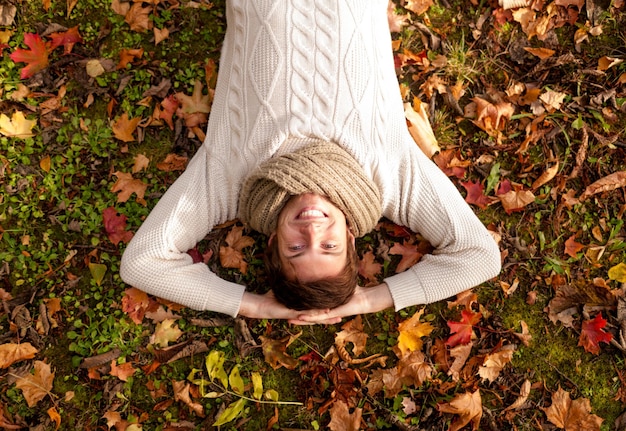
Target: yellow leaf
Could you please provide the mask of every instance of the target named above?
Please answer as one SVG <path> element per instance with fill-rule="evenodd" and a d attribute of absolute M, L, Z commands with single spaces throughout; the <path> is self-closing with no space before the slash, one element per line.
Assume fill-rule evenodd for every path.
<path fill-rule="evenodd" d="M 32 359 L 38 351 L 34 346 L 27 342 L 19 344 L 9 343 L 0 345 L 0 368 L 7 368 L 13 364 L 13 363 L 28 359 Z"/>
<path fill-rule="evenodd" d="M 421 350 L 423 343 L 420 337 L 428 336 L 434 328 L 429 322 L 424 323 L 419 320 L 424 310 L 422 309 L 410 318 L 400 323 L 398 327 L 400 333 L 398 339 L 398 343 L 397 347 L 402 353 L 398 356 L 402 357 L 411 352 Z"/>
<path fill-rule="evenodd" d="M 21 111 L 16 111 L 10 119 L 4 114 L 0 114 L 0 134 L 8 137 L 25 138 L 35 136 L 32 132 L 33 127 L 37 124 L 37 120 L 27 120 Z"/>
<path fill-rule="evenodd" d="M 610 268 L 608 272 L 609 279 L 614 280 L 615 280 L 622 283 L 626 283 L 626 264 L 622 262 Z"/>
<path fill-rule="evenodd" d="M 405 109 L 405 116 L 409 123 L 409 131 L 414 140 L 422 151 L 430 158 L 440 151 L 440 148 L 429 121 L 425 106 L 419 99 L 415 98 L 414 101 L 413 106 L 407 103 L 404 105 Z"/>
<path fill-rule="evenodd" d="M 151 343 L 163 347 L 167 347 L 168 343 L 177 340 L 182 334 L 182 332 L 176 324 L 175 326 L 175 319 L 166 319 L 163 321 L 156 325 L 155 332 L 151 338 Z"/>
<path fill-rule="evenodd" d="M 39 164 L 41 169 L 47 173 L 50 172 L 51 166 L 51 160 L 50 156 L 47 156 L 42 159 L 41 159 Z"/>

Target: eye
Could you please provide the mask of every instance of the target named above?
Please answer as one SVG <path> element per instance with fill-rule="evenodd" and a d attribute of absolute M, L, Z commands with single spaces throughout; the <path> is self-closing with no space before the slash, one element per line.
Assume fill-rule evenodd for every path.
<path fill-rule="evenodd" d="M 322 247 L 325 249 L 333 249 L 337 247 L 337 245 L 336 244 L 332 244 L 326 243 L 328 244 L 322 244 Z"/>
<path fill-rule="evenodd" d="M 288 250 L 293 251 L 298 251 L 304 248 L 304 245 L 290 245 L 289 247 L 288 245 Z"/>

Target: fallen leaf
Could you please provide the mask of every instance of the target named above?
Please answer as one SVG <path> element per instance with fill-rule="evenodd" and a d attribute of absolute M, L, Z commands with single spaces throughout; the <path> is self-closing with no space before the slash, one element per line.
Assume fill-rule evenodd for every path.
<path fill-rule="evenodd" d="M 541 408 L 545 413 L 549 421 L 553 424 L 568 431 L 599 431 L 603 419 L 591 413 L 591 406 L 589 400 L 585 398 L 581 398 L 571 401 L 569 392 L 562 390 L 560 387 L 552 396 L 552 403 L 550 407 L 545 408 Z"/>
<path fill-rule="evenodd" d="M 15 111 L 10 119 L 4 114 L 0 114 L 0 134 L 9 137 L 14 137 L 22 139 L 34 136 L 32 129 L 37 124 L 37 120 L 27 120 L 21 111 Z"/>
<path fill-rule="evenodd" d="M 183 333 L 175 323 L 175 319 L 165 319 L 164 321 L 157 323 L 154 334 L 150 338 L 150 344 L 154 344 L 160 347 L 167 347 L 169 343 L 177 340 Z"/>
<path fill-rule="evenodd" d="M 418 98 L 414 98 L 413 106 L 407 102 L 404 106 L 405 110 L 405 116 L 408 122 L 408 128 L 411 135 L 418 146 L 429 159 L 433 157 L 436 153 L 440 151 L 440 148 L 429 121 L 426 105 L 421 102 Z"/>
<path fill-rule="evenodd" d="M 418 15 L 425 13 L 433 4 L 433 0 L 408 0 L 404 6 L 406 9 L 411 11 Z"/>
<path fill-rule="evenodd" d="M 61 424 L 61 417 L 56 408 L 53 406 L 54 407 L 50 407 L 47 411 L 49 418 L 56 424 L 55 429 L 55 431 L 58 430 Z"/>
<path fill-rule="evenodd" d="M 471 99 L 476 105 L 476 118 L 473 122 L 488 134 L 495 137 L 499 135 L 501 131 L 503 131 L 508 121 L 514 113 L 515 109 L 511 103 L 505 102 L 496 103 L 495 105 L 479 97 L 475 97 Z"/>
<path fill-rule="evenodd" d="M 498 352 L 487 354 L 484 359 L 483 363 L 479 368 L 478 374 L 483 379 L 493 382 L 497 378 L 504 367 L 511 362 L 515 350 L 515 346 L 509 344 L 504 346 Z"/>
<path fill-rule="evenodd" d="M 600 342 L 610 343 L 612 339 L 612 334 L 604 331 L 607 322 L 603 317 L 601 313 L 598 313 L 594 319 L 590 320 L 584 320 L 582 324 L 581 332 L 578 345 L 584 347 L 585 351 L 598 355 L 600 352 Z"/>
<path fill-rule="evenodd" d="M 114 121 L 111 127 L 114 133 L 114 137 L 124 142 L 133 142 L 136 140 L 133 135 L 138 125 L 141 121 L 141 117 L 131 118 L 130 120 L 127 113 L 123 113 L 118 119 Z"/>
<path fill-rule="evenodd" d="M 111 368 L 110 375 L 117 377 L 121 380 L 125 382 L 132 376 L 133 376 L 136 371 L 132 364 L 128 362 L 118 365 L 116 360 L 111 360 Z"/>
<path fill-rule="evenodd" d="M 133 166 L 131 170 L 132 173 L 136 173 L 146 169 L 149 167 L 150 159 L 143 154 L 139 154 L 134 157 L 134 162 Z"/>
<path fill-rule="evenodd" d="M 449 413 L 459 415 L 450 425 L 449 431 L 457 431 L 459 430 L 471 422 L 473 430 L 478 430 L 483 411 L 482 406 L 482 401 L 480 391 L 476 390 L 474 393 L 466 392 L 467 393 L 457 395 L 450 403 L 441 403 L 437 404 L 437 410 L 444 413 Z"/>
<path fill-rule="evenodd" d="M 286 353 L 286 349 L 301 333 L 301 332 L 294 336 L 290 335 L 277 340 L 268 337 L 260 336 L 262 343 L 262 348 L 265 359 L 266 362 L 275 370 L 283 366 L 288 369 L 295 369 L 298 364 L 298 360 L 290 356 Z"/>
<path fill-rule="evenodd" d="M 220 263 L 224 268 L 236 268 L 244 274 L 247 272 L 247 263 L 242 252 L 243 248 L 250 246 L 254 244 L 254 239 L 251 237 L 243 235 L 243 226 L 239 225 L 232 228 L 227 235 L 225 241 L 228 246 L 221 246 L 219 251 Z"/>
<path fill-rule="evenodd" d="M 191 97 L 181 92 L 175 93 L 176 99 L 180 102 L 180 106 L 177 111 L 178 115 L 185 120 L 185 124 L 189 127 L 192 127 L 200 125 L 206 122 L 210 112 L 212 99 L 211 95 L 204 95 L 202 90 L 203 86 L 200 80 L 196 80 Z"/>
<path fill-rule="evenodd" d="M 184 156 L 179 156 L 175 154 L 168 154 L 165 159 L 157 164 L 157 168 L 162 171 L 168 172 L 179 171 L 183 171 L 186 169 L 188 158 Z"/>
<path fill-rule="evenodd" d="M 117 181 L 111 186 L 111 192 L 118 193 L 117 202 L 126 202 L 134 192 L 136 195 L 136 201 L 146 207 L 147 204 L 144 198 L 148 184 L 139 179 L 134 179 L 130 173 L 125 173 L 117 171 L 113 175 L 117 176 Z"/>
<path fill-rule="evenodd" d="M 127 49 L 123 48 L 120 52 L 120 60 L 116 66 L 116 70 L 126 69 L 128 64 L 132 63 L 135 59 L 139 59 L 143 56 L 144 52 L 143 48 L 135 49 Z"/>
<path fill-rule="evenodd" d="M 389 0 L 387 10 L 387 15 L 390 31 L 391 32 L 401 32 L 406 25 L 409 18 L 409 14 L 405 14 L 403 15 L 397 14 L 395 10 L 395 6 L 394 2 L 390 1 Z"/>
<path fill-rule="evenodd" d="M 586 187 L 586 188 L 579 198 L 581 202 L 586 199 L 596 194 L 614 190 L 626 186 L 626 171 L 621 171 L 610 174 L 605 177 L 598 180 Z"/>
<path fill-rule="evenodd" d="M 359 262 L 359 274 L 362 278 L 366 280 L 365 286 L 376 284 L 378 283 L 378 276 L 382 269 L 382 264 L 375 261 L 375 255 L 371 250 L 367 250 L 369 251 L 365 252 Z"/>
<path fill-rule="evenodd" d="M 137 324 L 141 324 L 147 311 L 156 311 L 158 308 L 158 303 L 155 301 L 150 299 L 146 293 L 138 289 L 132 287 L 125 290 L 122 299 L 122 311 L 128 314 L 131 319 Z"/>
<path fill-rule="evenodd" d="M 172 381 L 172 384 L 174 392 L 174 397 L 175 401 L 181 401 L 189 407 L 194 413 L 200 417 L 205 417 L 204 408 L 201 404 L 192 400 L 190 393 L 190 384 L 184 381 Z"/>
<path fill-rule="evenodd" d="M 350 414 L 347 404 L 340 400 L 334 402 L 329 412 L 330 414 L 331 420 L 327 427 L 332 431 L 359 431 L 361 428 L 360 424 L 362 415 L 362 408 L 355 408 Z"/>
<path fill-rule="evenodd" d="M 531 190 L 512 190 L 508 192 L 498 196 L 503 207 L 508 215 L 509 214 L 519 211 L 523 211 L 525 207 L 535 201 L 535 197 Z"/>
<path fill-rule="evenodd" d="M 24 42 L 31 50 L 27 50 L 19 48 L 9 55 L 14 62 L 22 62 L 28 64 L 20 71 L 20 79 L 27 79 L 31 77 L 48 66 L 49 62 L 48 56 L 49 54 L 49 50 L 47 45 L 38 34 L 28 33 L 24 33 Z"/>
<path fill-rule="evenodd" d="M 485 209 L 486 207 L 494 202 L 494 199 L 485 195 L 484 192 L 484 186 L 481 182 L 477 181 L 468 181 L 466 182 L 461 182 L 461 184 L 465 189 L 467 193 L 465 199 L 468 204 L 473 204 L 477 206 L 482 209 Z"/>
<path fill-rule="evenodd" d="M 64 54 L 68 54 L 72 52 L 73 46 L 77 43 L 82 43 L 83 40 L 78 31 L 78 26 L 75 26 L 64 32 L 56 32 L 49 35 L 51 41 L 50 46 L 50 50 L 54 50 L 56 48 L 60 46 L 64 46 Z"/>
<path fill-rule="evenodd" d="M 39 351 L 28 342 L 19 343 L 21 344 L 9 343 L 0 345 L 0 368 L 7 368 L 17 362 L 34 358 L 35 354 Z"/>
<path fill-rule="evenodd" d="M 16 387 L 22 390 L 25 399 L 29 407 L 33 407 L 48 394 L 49 394 L 52 389 L 54 374 L 51 370 L 50 366 L 44 362 L 40 361 L 34 361 L 34 373 L 18 378 L 16 382 Z"/>
<path fill-rule="evenodd" d="M 390 248 L 389 253 L 392 254 L 401 255 L 402 257 L 396 269 L 397 273 L 403 272 L 417 263 L 421 259 L 424 254 L 422 250 L 420 250 L 419 244 L 413 244 L 408 240 L 403 240 L 402 243 L 397 242 Z"/>
<path fill-rule="evenodd" d="M 423 307 L 410 318 L 403 321 L 398 325 L 398 329 L 399 333 L 397 347 L 400 352 L 400 357 L 403 357 L 411 352 L 418 351 L 422 349 L 423 344 L 422 337 L 428 336 L 435 328 L 428 322 L 421 322 L 420 319 L 424 311 Z"/>
<path fill-rule="evenodd" d="M 504 411 L 515 410 L 523 406 L 527 400 L 530 394 L 531 390 L 531 383 L 527 378 L 522 385 L 520 390 L 520 394 L 516 400 L 510 405 L 504 409 Z"/>
<path fill-rule="evenodd" d="M 531 190 L 535 191 L 542 186 L 546 184 L 554 178 L 558 172 L 559 168 L 559 164 L 557 160 L 556 164 L 547 169 L 535 180 L 531 186 Z"/>
<path fill-rule="evenodd" d="M 342 325 L 342 330 L 335 335 L 335 344 L 338 349 L 345 349 L 347 344 L 351 343 L 353 345 L 352 352 L 355 357 L 357 357 L 365 351 L 365 347 L 368 336 L 368 334 L 364 332 L 361 317 L 359 314 L 358 316 Z"/>
<path fill-rule="evenodd" d="M 460 373 L 468 359 L 470 355 L 473 346 L 472 342 L 467 344 L 461 344 L 454 347 L 450 349 L 449 354 L 450 357 L 454 358 L 453 363 L 449 367 L 447 374 L 457 383 L 460 379 Z"/>
<path fill-rule="evenodd" d="M 133 233 L 126 230 L 127 217 L 125 215 L 119 214 L 114 207 L 108 207 L 102 212 L 105 230 L 110 241 L 116 246 L 119 242 L 127 243 L 132 239 Z"/>
<path fill-rule="evenodd" d="M 483 315 L 479 312 L 475 313 L 469 310 L 462 310 L 461 314 L 462 317 L 460 322 L 450 321 L 446 322 L 450 329 L 451 335 L 446 342 L 446 346 L 453 347 L 459 345 L 469 344 L 474 335 L 473 326 L 479 322 Z"/>
<path fill-rule="evenodd" d="M 620 263 L 614 266 L 609 269 L 608 274 L 609 279 L 618 281 L 618 282 L 622 283 L 626 283 L 626 263 L 622 262 L 620 262 Z"/>
<path fill-rule="evenodd" d="M 129 25 L 131 30 L 141 33 L 148 31 L 152 28 L 152 22 L 150 19 L 150 15 L 152 11 L 152 7 L 143 7 L 143 2 L 138 2 L 133 4 L 125 15 L 125 22 Z"/>
<path fill-rule="evenodd" d="M 555 51 L 551 49 L 545 48 L 524 47 L 524 51 L 525 50 L 535 56 L 543 60 L 547 58 L 552 57 L 555 53 Z"/>
<path fill-rule="evenodd" d="M 566 254 L 574 258 L 578 257 L 577 256 L 577 253 L 583 249 L 584 245 L 575 241 L 576 235 L 571 235 L 565 242 L 565 254 Z"/>

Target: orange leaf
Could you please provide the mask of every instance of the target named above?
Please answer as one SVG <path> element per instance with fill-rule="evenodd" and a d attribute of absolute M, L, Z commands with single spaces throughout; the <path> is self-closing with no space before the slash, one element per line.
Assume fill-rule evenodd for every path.
<path fill-rule="evenodd" d="M 150 299 L 146 293 L 136 288 L 127 288 L 122 299 L 122 311 L 128 314 L 131 319 L 137 324 L 141 324 L 146 312 L 151 311 L 156 311 L 158 308 L 158 303 L 155 301 Z"/>
<path fill-rule="evenodd" d="M 186 169 L 188 158 L 184 156 L 179 156 L 175 154 L 168 154 L 165 159 L 161 162 L 157 164 L 157 168 L 162 171 L 168 172 L 177 171 L 183 171 Z"/>
<path fill-rule="evenodd" d="M 374 253 L 369 249 L 363 256 L 359 263 L 359 275 L 365 279 L 366 281 L 365 285 L 375 284 L 379 281 L 377 277 L 380 273 L 382 269 L 382 265 L 374 260 L 375 258 Z"/>
<path fill-rule="evenodd" d="M 234 226 L 227 235 L 225 241 L 228 245 L 226 247 L 222 246 L 220 247 L 219 256 L 221 265 L 225 268 L 234 268 L 239 269 L 244 275 L 247 271 L 247 263 L 244 258 L 242 251 L 243 248 L 254 244 L 254 239 L 248 236 L 243 236 L 243 226 Z"/>
<path fill-rule="evenodd" d="M 139 154 L 134 157 L 134 164 L 131 170 L 132 173 L 136 173 L 148 168 L 150 161 L 150 159 L 143 154 Z"/>
<path fill-rule="evenodd" d="M 47 410 L 47 412 L 51 420 L 56 424 L 55 429 L 55 431 L 59 429 L 61 422 L 61 417 L 55 407 L 52 407 Z"/>
<path fill-rule="evenodd" d="M 49 394 L 52 388 L 54 378 L 54 374 L 51 370 L 50 366 L 44 362 L 40 361 L 35 361 L 34 366 L 34 374 L 28 374 L 24 377 L 19 378 L 16 382 L 16 387 L 22 390 L 25 399 L 29 407 L 33 407 L 48 394 Z"/>
<path fill-rule="evenodd" d="M 123 113 L 117 120 L 112 123 L 112 129 L 116 138 L 124 142 L 131 142 L 135 141 L 133 134 L 141 120 L 140 116 L 129 120 L 127 113 Z"/>
<path fill-rule="evenodd" d="M 467 392 L 464 394 L 460 394 L 448 403 L 443 403 L 437 404 L 437 409 L 441 412 L 459 415 L 450 425 L 449 431 L 457 431 L 459 430 L 471 422 L 473 430 L 477 430 L 479 426 L 483 411 L 482 406 L 482 401 L 479 390 L 477 390 L 473 393 Z"/>
<path fill-rule="evenodd" d="M 481 366 L 480 365 L 478 373 L 482 379 L 490 380 L 488 382 L 493 382 L 497 378 L 504 367 L 511 362 L 515 349 L 515 345 L 505 345 L 499 351 L 492 353 L 486 355 Z"/>
<path fill-rule="evenodd" d="M 547 48 L 542 48 L 524 47 L 525 50 L 535 56 L 543 60 L 552 56 L 555 54 L 555 51 Z"/>
<path fill-rule="evenodd" d="M 117 171 L 113 174 L 118 178 L 110 190 L 118 194 L 117 202 L 126 202 L 134 192 L 136 195 L 136 201 L 146 207 L 146 201 L 143 199 L 148 185 L 139 179 L 134 179 L 131 174 Z"/>
<path fill-rule="evenodd" d="M 110 375 L 117 377 L 121 380 L 125 382 L 136 372 L 136 370 L 131 363 L 125 363 L 118 365 L 117 364 L 116 360 L 111 360 L 111 368 Z"/>
<path fill-rule="evenodd" d="M 549 421 L 558 427 L 563 428 L 567 431 L 599 431 L 603 419 L 591 413 L 591 406 L 589 400 L 585 398 L 581 398 L 571 401 L 569 392 L 563 390 L 560 388 L 553 394 L 551 407 L 541 408 L 545 413 Z"/>
<path fill-rule="evenodd" d="M 529 190 L 512 190 L 508 192 L 498 196 L 503 207 L 506 213 L 510 214 L 517 211 L 521 211 L 528 205 L 535 201 L 535 197 L 533 193 Z"/>
<path fill-rule="evenodd" d="M 64 53 L 68 55 L 72 51 L 74 44 L 84 42 L 78 31 L 78 25 L 64 32 L 56 32 L 51 34 L 50 37 L 52 40 L 50 46 L 50 51 L 60 46 L 64 46 Z"/>
<path fill-rule="evenodd" d="M 582 250 L 585 246 L 582 244 L 575 241 L 576 235 L 572 235 L 572 236 L 568 238 L 565 242 L 565 253 L 570 256 L 574 258 L 576 257 L 578 252 Z"/>
<path fill-rule="evenodd" d="M 34 358 L 35 354 L 39 351 L 29 343 L 20 343 L 22 344 L 9 343 L 0 345 L 0 368 L 8 368 L 14 363 L 25 360 Z"/>
<path fill-rule="evenodd" d="M 423 255 L 422 251 L 419 249 L 418 245 L 409 243 L 408 241 L 403 241 L 402 244 L 398 242 L 394 244 L 389 251 L 389 253 L 403 256 L 397 267 L 396 272 L 399 273 L 404 271 L 409 268 L 415 264 L 420 260 Z"/>
<path fill-rule="evenodd" d="M 360 425 L 362 414 L 362 408 L 355 408 L 352 414 L 350 413 L 347 404 L 340 400 L 336 400 L 330 410 L 331 420 L 327 427 L 332 431 L 357 431 L 361 429 Z"/>
<path fill-rule="evenodd" d="M 172 385 L 174 390 L 174 399 L 177 401 L 181 401 L 189 407 L 194 413 L 200 417 L 205 417 L 204 408 L 201 404 L 192 400 L 190 393 L 190 384 L 184 381 L 172 381 Z"/>
<path fill-rule="evenodd" d="M 132 63 L 136 59 L 142 58 L 144 52 L 143 49 L 127 49 L 123 48 L 120 53 L 120 60 L 116 66 L 116 70 L 125 69 L 129 63 Z"/>

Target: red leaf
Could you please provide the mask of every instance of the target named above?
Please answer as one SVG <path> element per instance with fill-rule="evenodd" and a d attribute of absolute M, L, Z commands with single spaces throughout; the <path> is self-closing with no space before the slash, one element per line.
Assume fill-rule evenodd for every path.
<path fill-rule="evenodd" d="M 398 264 L 396 271 L 397 273 L 401 273 L 415 264 L 419 261 L 424 254 L 423 250 L 420 249 L 419 244 L 412 244 L 408 241 L 403 241 L 402 244 L 398 242 L 394 244 L 389 251 L 389 253 L 394 254 L 401 255 L 402 257 L 401 261 Z"/>
<path fill-rule="evenodd" d="M 121 241 L 127 244 L 133 236 L 132 232 L 126 230 L 126 223 L 127 219 L 125 215 L 119 215 L 114 207 L 108 207 L 103 212 L 103 219 L 105 230 L 110 241 L 116 246 Z"/>
<path fill-rule="evenodd" d="M 470 342 L 473 335 L 473 326 L 480 320 L 482 316 L 480 312 L 476 313 L 466 310 L 461 311 L 462 317 L 460 322 L 447 321 L 447 324 L 450 328 L 452 334 L 446 342 L 446 345 L 450 347 L 454 347 L 458 345 L 467 344 Z"/>
<path fill-rule="evenodd" d="M 601 312 L 592 320 L 587 320 L 583 321 L 578 346 L 582 346 L 586 351 L 597 355 L 600 351 L 599 343 L 602 342 L 609 343 L 612 339 L 612 334 L 606 332 L 602 329 L 606 326 L 607 321 L 603 318 Z"/>
<path fill-rule="evenodd" d="M 70 29 L 65 32 L 59 32 L 53 33 L 49 36 L 52 40 L 50 46 L 50 51 L 51 51 L 60 46 L 64 46 L 64 53 L 69 54 L 72 50 L 75 43 L 82 43 L 83 39 L 78 32 L 78 26 L 77 26 Z"/>
<path fill-rule="evenodd" d="M 46 44 L 38 34 L 26 33 L 24 36 L 24 42 L 31 50 L 17 49 L 9 56 L 15 62 L 23 62 L 28 64 L 21 70 L 20 79 L 25 79 L 29 78 L 38 72 L 44 69 L 48 66 L 48 57 L 49 51 Z"/>
<path fill-rule="evenodd" d="M 492 199 L 485 195 L 484 194 L 484 186 L 479 182 L 475 182 L 469 181 L 467 182 L 461 182 L 461 185 L 466 189 L 467 193 L 465 200 L 468 204 L 473 204 L 477 206 L 482 209 L 485 209 L 488 205 L 492 203 Z"/>

